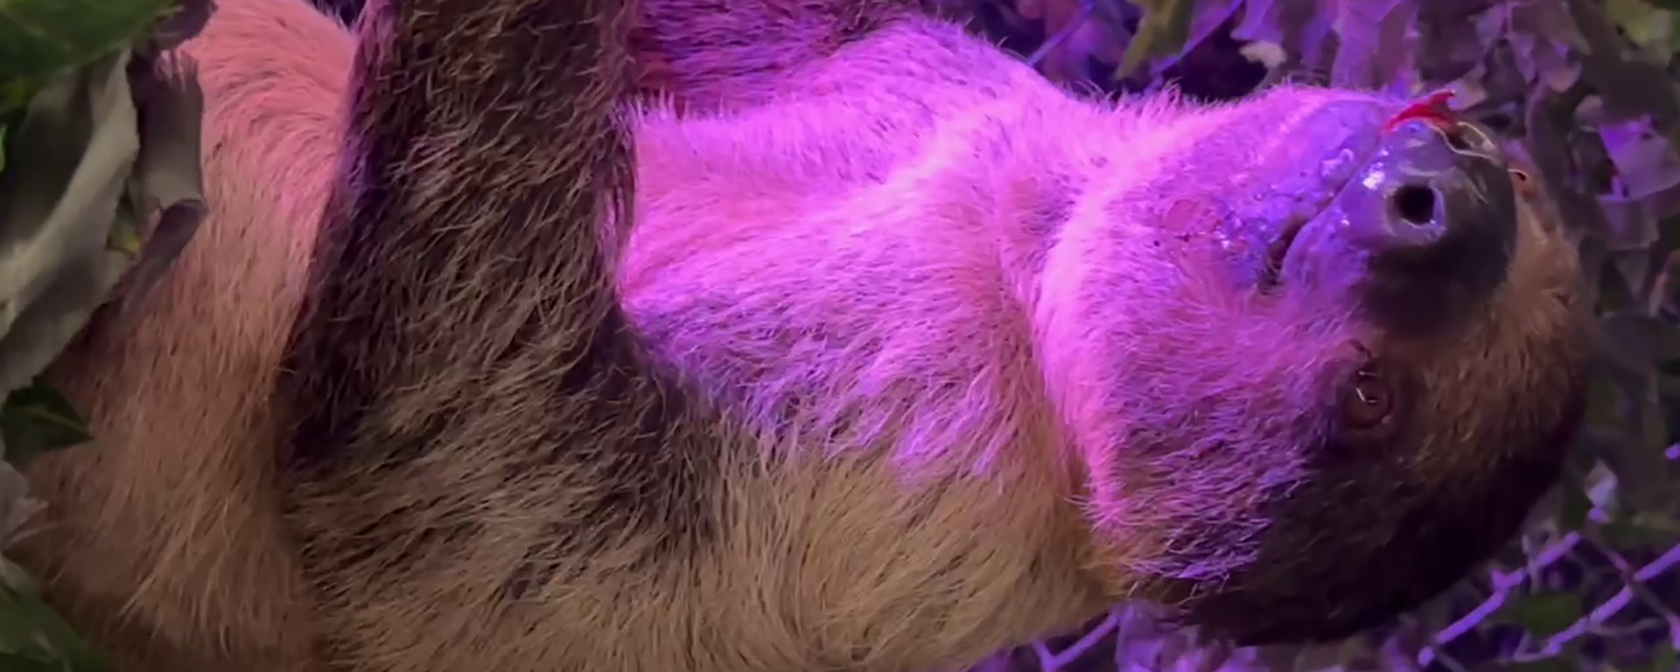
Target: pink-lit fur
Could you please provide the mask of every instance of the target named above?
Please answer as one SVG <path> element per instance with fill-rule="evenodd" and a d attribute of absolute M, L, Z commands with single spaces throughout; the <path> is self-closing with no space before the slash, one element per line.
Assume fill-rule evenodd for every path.
<path fill-rule="evenodd" d="M 1319 566 L 1293 560 L 1257 567 L 1264 536 L 1280 528 L 1313 540 L 1322 556 L 1376 572 L 1365 547 L 1339 538 L 1350 529 L 1392 534 L 1416 492 L 1307 523 L 1274 520 L 1265 507 L 1284 491 L 1316 484 L 1309 451 L 1327 404 L 1365 346 L 1407 363 L 1429 384 L 1418 438 L 1373 473 L 1449 490 L 1486 491 L 1508 457 L 1531 450 L 1540 428 L 1505 420 L 1561 415 L 1578 338 L 1572 251 L 1538 215 L 1524 218 L 1512 272 L 1496 299 L 1462 330 L 1422 342 L 1393 339 L 1358 322 L 1353 306 L 1314 304 L 1231 289 L 1193 239 L 1210 223 L 1171 206 L 1247 193 L 1267 178 L 1254 167 L 1286 156 L 1303 120 L 1330 101 L 1369 100 L 1362 94 L 1283 87 L 1239 104 L 1198 108 L 1166 96 L 1114 105 L 1081 100 L 1050 85 L 1018 61 L 934 19 L 903 19 L 814 59 L 820 39 L 790 36 L 738 81 L 708 74 L 667 92 L 677 101 L 630 105 L 638 160 L 633 228 L 603 222 L 601 238 L 624 249 L 613 281 L 659 359 L 728 409 L 724 531 L 715 551 L 690 564 L 627 570 L 617 555 L 548 558 L 574 577 L 514 606 L 493 590 L 530 545 L 521 512 L 541 506 L 476 475 L 499 466 L 485 449 L 423 472 L 435 481 L 377 483 L 394 500 L 443 487 L 510 532 L 473 549 L 472 571 L 433 575 L 393 595 L 364 573 L 304 581 L 299 539 L 285 521 L 275 450 L 284 433 L 274 392 L 341 140 L 340 102 L 352 53 L 352 35 L 299 0 L 223 0 L 207 31 L 187 47 L 209 99 L 204 148 L 212 218 L 134 322 L 98 325 L 53 373 L 93 420 L 99 443 L 44 460 L 28 474 L 52 511 L 21 557 L 46 577 L 52 597 L 118 658 L 121 672 L 380 670 L 751 672 L 823 669 L 880 672 L 956 669 L 997 648 L 1073 627 L 1125 596 L 1181 599 L 1163 576 L 1211 582 L 1244 570 L 1260 596 L 1309 594 Z M 669 16 L 702 15 L 684 0 L 647 0 Z M 671 62 L 707 74 L 735 56 Z M 703 29 L 723 32 L 741 16 L 720 12 Z M 317 651 L 320 634 L 336 635 L 340 649 Z"/>

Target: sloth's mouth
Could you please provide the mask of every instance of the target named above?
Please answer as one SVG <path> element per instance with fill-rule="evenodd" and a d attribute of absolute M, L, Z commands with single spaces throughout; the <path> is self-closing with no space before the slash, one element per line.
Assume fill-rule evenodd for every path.
<path fill-rule="evenodd" d="M 1336 202 L 1374 158 L 1378 149 L 1373 140 L 1368 147 L 1361 147 L 1343 160 L 1356 169 L 1343 174 L 1338 173 L 1321 186 L 1322 197 L 1315 200 L 1305 214 L 1286 217 L 1265 247 L 1257 279 L 1258 286 L 1263 289 L 1272 289 L 1282 284 L 1285 262 L 1303 232 L 1330 214 Z M 1350 151 L 1344 147 L 1343 152 Z"/>
<path fill-rule="evenodd" d="M 1290 250 L 1302 231 L 1311 219 L 1304 219 L 1287 222 L 1277 238 L 1268 246 L 1264 265 L 1260 277 L 1260 285 L 1264 288 L 1272 288 L 1280 284 L 1282 268 Z"/>

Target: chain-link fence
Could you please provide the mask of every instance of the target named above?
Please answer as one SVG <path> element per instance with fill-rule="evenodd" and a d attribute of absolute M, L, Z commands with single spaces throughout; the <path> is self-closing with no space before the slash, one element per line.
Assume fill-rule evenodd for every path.
<path fill-rule="evenodd" d="M 1680 546 L 1671 534 L 1654 535 L 1611 522 L 1614 516 L 1597 507 L 1582 530 L 1559 533 L 1545 522 L 1512 546 L 1509 556 L 1490 566 L 1485 574 L 1466 581 L 1437 602 L 1391 626 L 1333 646 L 1232 649 L 1197 643 L 1193 633 L 1163 628 L 1138 608 L 1119 608 L 1077 635 L 1049 640 L 999 655 L 972 672 L 1140 672 L 1222 672 L 1354 670 L 1463 672 L 1496 669 L 1542 672 L 1592 669 L 1659 672 L 1680 670 L 1673 652 L 1680 641 Z"/>

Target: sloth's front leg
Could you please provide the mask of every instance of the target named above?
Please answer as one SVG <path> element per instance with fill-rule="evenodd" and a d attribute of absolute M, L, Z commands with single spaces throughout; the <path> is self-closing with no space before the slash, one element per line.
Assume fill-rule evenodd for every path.
<path fill-rule="evenodd" d="M 304 546 L 305 570 L 322 592 L 322 633 L 333 658 L 356 669 L 415 670 L 684 669 L 688 665 L 651 654 L 623 633 L 625 613 L 668 613 L 681 598 L 657 587 L 658 568 L 682 563 L 716 528 L 718 428 L 703 403 L 690 403 L 652 366 L 626 324 L 611 277 L 631 215 L 632 164 L 629 137 L 618 113 L 628 97 L 626 37 L 633 4 L 603 0 L 389 0 L 364 9 L 350 87 L 347 146 L 312 267 L 312 293 L 295 333 L 284 400 L 295 429 L 283 460 L 290 523 Z"/>

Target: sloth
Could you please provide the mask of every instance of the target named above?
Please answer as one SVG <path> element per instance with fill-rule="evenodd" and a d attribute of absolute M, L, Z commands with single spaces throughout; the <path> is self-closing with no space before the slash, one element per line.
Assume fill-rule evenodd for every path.
<path fill-rule="evenodd" d="M 1588 315 L 1573 246 L 1543 194 L 1470 125 L 1375 94 L 1284 85 L 1229 105 L 1197 106 L 1167 94 L 1116 102 L 1085 100 L 1049 84 L 1024 64 L 910 0 L 387 0 L 370 3 L 353 32 L 297 0 L 220 0 L 217 15 L 186 49 L 207 95 L 203 153 L 211 219 L 138 311 L 99 316 L 50 373 L 92 420 L 97 442 L 31 463 L 27 474 L 47 506 L 41 527 L 15 550 L 59 607 L 127 672 L 760 671 L 926 672 L 961 668 L 1000 648 L 1071 629 L 1122 600 L 1152 603 L 1163 617 L 1242 645 L 1333 640 L 1379 624 L 1446 589 L 1507 541 L 1557 474 L 1581 415 Z"/>

